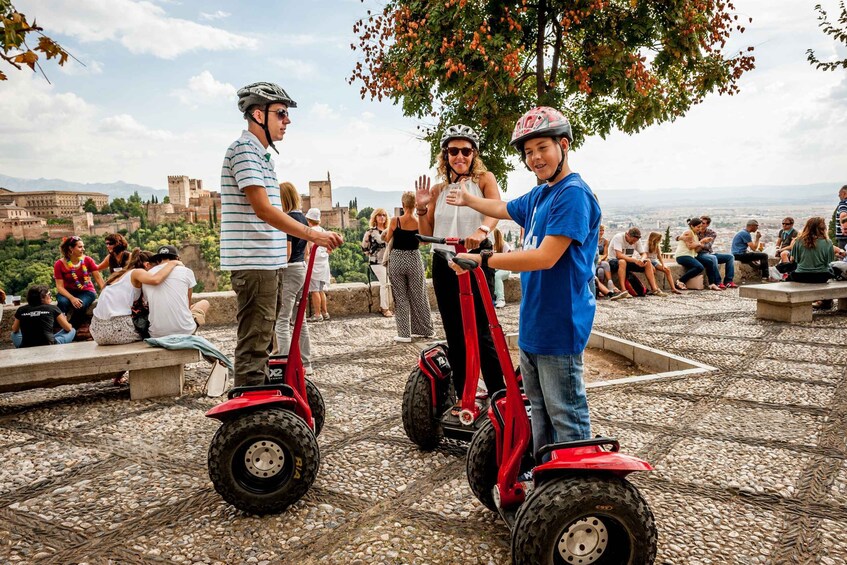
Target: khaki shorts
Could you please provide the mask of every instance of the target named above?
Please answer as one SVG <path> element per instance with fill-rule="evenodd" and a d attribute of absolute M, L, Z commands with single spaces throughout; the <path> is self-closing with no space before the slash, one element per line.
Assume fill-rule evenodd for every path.
<path fill-rule="evenodd" d="M 206 320 L 206 313 L 201 309 L 196 307 L 196 305 L 190 308 L 191 313 L 194 320 L 198 327 L 205 324 Z"/>

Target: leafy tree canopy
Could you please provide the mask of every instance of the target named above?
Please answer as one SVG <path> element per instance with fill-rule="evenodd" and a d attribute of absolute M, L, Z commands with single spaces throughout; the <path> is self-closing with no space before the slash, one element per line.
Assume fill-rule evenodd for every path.
<path fill-rule="evenodd" d="M 818 13 L 819 26 L 826 35 L 830 35 L 837 41 L 847 46 L 847 9 L 843 0 L 840 3 L 840 14 L 838 20 L 840 27 L 833 24 L 829 21 L 827 13 L 820 4 L 816 5 L 815 9 Z M 806 51 L 808 61 L 818 69 L 827 71 L 842 68 L 847 68 L 847 58 L 835 61 L 823 62 L 818 59 L 815 53 L 811 48 Z"/>
<path fill-rule="evenodd" d="M 26 16 L 15 9 L 10 0 L 0 0 L 0 59 L 18 70 L 22 69 L 24 64 L 34 70 L 38 69 L 47 80 L 46 75 L 38 62 L 39 58 L 38 52 L 43 53 L 48 60 L 55 58 L 60 66 L 65 64 L 71 55 L 52 39 L 44 34 L 42 28 L 36 24 L 35 20 L 29 23 Z M 0 81 L 8 79 L 7 75 L 0 69 Z M 37 42 L 31 47 L 33 41 Z"/>
<path fill-rule="evenodd" d="M 448 124 L 465 123 L 478 129 L 486 164 L 502 183 L 509 169 L 508 156 L 514 154 L 508 145 L 516 119 L 532 106 L 547 105 L 565 110 L 574 127 L 576 147 L 589 135 L 607 136 L 614 128 L 629 133 L 679 117 L 710 93 L 736 94 L 740 77 L 755 66 L 751 46 L 728 57 L 724 51 L 731 33 L 744 31 L 732 3 L 725 0 L 513 0 L 501 2 L 388 0 L 381 13 L 371 13 L 353 26 L 360 42 L 350 46 L 362 54 L 348 82 L 360 82 L 362 98 L 389 99 L 402 105 L 404 114 L 431 122 L 420 127 L 435 161 L 440 133 Z"/>

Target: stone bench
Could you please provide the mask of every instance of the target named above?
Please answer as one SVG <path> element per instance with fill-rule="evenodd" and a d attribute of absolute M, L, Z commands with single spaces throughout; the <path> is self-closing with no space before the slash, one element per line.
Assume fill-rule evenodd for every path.
<path fill-rule="evenodd" d="M 99 346 L 93 341 L 17 349 L 0 350 L 0 393 L 36 388 L 102 380 L 122 375 L 125 371 L 129 371 L 130 397 L 134 400 L 163 396 L 178 396 L 182 393 L 184 381 L 184 364 L 200 361 L 200 353 L 196 350 L 171 350 L 149 346 L 142 341 L 123 345 Z"/>
<path fill-rule="evenodd" d="M 757 318 L 793 323 L 812 321 L 812 302 L 819 300 L 838 299 L 837 305 L 839 311 L 847 311 L 847 281 L 831 281 L 823 284 L 811 284 L 788 282 L 742 286 L 739 290 L 739 296 L 746 298 L 752 298 L 757 300 Z"/>

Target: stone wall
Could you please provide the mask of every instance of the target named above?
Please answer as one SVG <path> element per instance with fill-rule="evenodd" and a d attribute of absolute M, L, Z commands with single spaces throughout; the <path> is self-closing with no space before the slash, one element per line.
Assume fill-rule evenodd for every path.
<path fill-rule="evenodd" d="M 379 286 L 374 282 L 370 288 L 364 283 L 332 284 L 327 294 L 328 310 L 333 317 L 339 317 L 379 312 Z M 213 292 L 195 293 L 193 297 L 194 301 L 205 299 L 210 301 L 211 306 L 207 316 L 207 325 L 225 325 L 234 324 L 237 307 L 234 291 L 227 292 Z M 13 316 L 17 306 L 7 305 L 3 307 L 3 315 L 0 321 L 0 343 L 8 343 Z M 739 284 L 760 282 L 759 273 L 749 266 L 736 262 L 735 282 Z M 514 273 L 505 283 L 506 302 L 511 303 L 521 300 L 521 292 L 519 276 Z M 434 310 L 438 310 L 431 282 L 428 278 L 427 285 L 430 306 Z M 673 276 L 677 279 L 683 272 L 682 268 L 674 263 L 669 263 Z M 663 289 L 669 289 L 663 274 L 659 274 L 657 280 Z M 776 258 L 771 258 L 771 264 L 775 264 Z"/>

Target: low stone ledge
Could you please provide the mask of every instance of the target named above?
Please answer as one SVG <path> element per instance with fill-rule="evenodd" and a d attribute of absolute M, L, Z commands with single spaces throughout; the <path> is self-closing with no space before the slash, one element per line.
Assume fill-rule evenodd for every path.
<path fill-rule="evenodd" d="M 369 286 L 364 283 L 333 283 L 327 293 L 328 310 L 333 317 L 341 317 L 379 312 L 379 284 L 373 283 Z M 192 303 L 204 299 L 210 301 L 210 307 L 206 317 L 206 325 L 231 325 L 236 323 L 237 303 L 234 291 L 216 292 L 193 293 Z M 9 343 L 12 323 L 17 306 L 7 305 L 3 307 L 3 315 L 0 321 L 0 343 Z M 513 274 L 503 283 L 507 302 L 511 303 L 520 301 L 521 293 L 519 276 Z M 436 311 L 437 305 L 431 279 L 426 279 L 430 308 Z"/>

